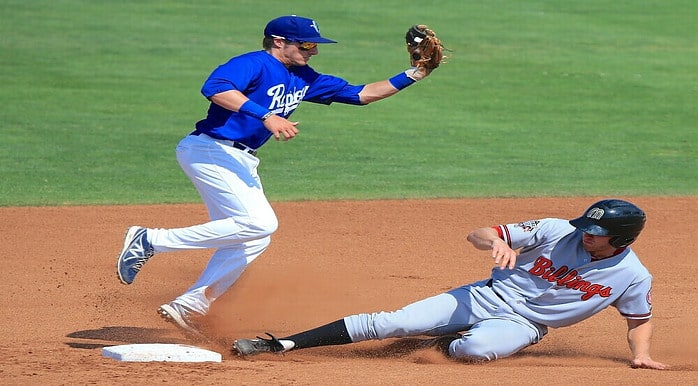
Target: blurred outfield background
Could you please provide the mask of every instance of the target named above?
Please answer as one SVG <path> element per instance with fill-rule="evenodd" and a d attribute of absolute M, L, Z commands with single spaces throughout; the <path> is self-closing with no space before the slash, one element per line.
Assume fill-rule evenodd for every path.
<path fill-rule="evenodd" d="M 435 29 L 451 52 L 449 61 L 430 77 L 389 99 L 364 107 L 303 104 L 291 119 L 300 121 L 301 135 L 287 143 L 270 142 L 260 150 L 260 174 L 270 200 L 361 199 L 375 198 L 615 195 L 696 195 L 698 191 L 698 111 L 698 3 L 693 0 L 487 1 L 436 0 L 423 5 L 401 1 L 174 1 L 0 0 L 0 205 L 57 205 L 200 202 L 197 193 L 175 163 L 174 146 L 206 112 L 207 104 L 198 89 L 213 68 L 235 55 L 260 48 L 265 22 L 284 13 L 316 18 L 323 34 L 340 42 L 323 46 L 310 63 L 317 71 L 338 75 L 357 85 L 383 79 L 404 70 L 408 64 L 403 37 L 410 24 L 423 23 Z"/>

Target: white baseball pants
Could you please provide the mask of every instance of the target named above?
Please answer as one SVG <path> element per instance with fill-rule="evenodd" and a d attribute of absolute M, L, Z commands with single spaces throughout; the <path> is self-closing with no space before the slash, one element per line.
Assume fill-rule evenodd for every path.
<path fill-rule="evenodd" d="M 517 314 L 482 281 L 415 302 L 397 311 L 354 315 L 343 318 L 353 343 L 367 340 L 424 335 L 429 336 L 440 336 L 454 334 L 465 331 L 460 339 L 454 339 L 449 346 L 450 357 L 480 360 L 493 360 L 511 355 L 530 345 L 537 343 L 547 332 L 547 327 L 536 325 Z"/>
<path fill-rule="evenodd" d="M 156 253 L 180 250 L 216 248 L 216 250 L 198 280 L 183 294 L 176 298 L 176 302 L 200 314 L 207 314 L 211 303 L 229 289 L 250 263 L 266 249 L 270 242 L 270 236 L 278 227 L 277 218 L 265 195 L 257 170 L 259 159 L 248 153 L 233 147 L 231 141 L 219 140 L 201 134 L 188 136 L 181 140 L 176 149 L 177 159 L 181 167 L 197 189 L 207 208 L 210 219 L 207 223 L 176 229 L 148 229 L 148 237 Z"/>

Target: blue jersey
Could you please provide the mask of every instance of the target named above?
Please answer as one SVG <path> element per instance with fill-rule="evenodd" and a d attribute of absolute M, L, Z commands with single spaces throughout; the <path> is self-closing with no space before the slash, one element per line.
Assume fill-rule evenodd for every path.
<path fill-rule="evenodd" d="M 614 256 L 593 262 L 589 253 L 585 251 L 581 242 L 583 233 L 562 219 L 543 219 L 495 227 L 504 241 L 513 249 L 521 249 L 513 270 L 494 268 L 492 288 L 519 314 L 535 322 L 551 327 L 567 326 L 588 318 L 609 306 L 615 306 L 624 317 L 631 319 L 643 319 L 651 317 L 651 275 L 641 263 L 635 253 L 628 247 L 618 251 Z"/>
<path fill-rule="evenodd" d="M 303 100 L 317 103 L 328 104 L 335 102 L 360 105 L 358 93 L 363 89 L 363 85 L 355 86 L 340 78 L 329 75 L 320 74 L 308 66 L 285 67 L 281 62 L 266 51 L 254 51 L 233 58 L 215 69 L 204 83 L 201 92 L 207 99 L 218 93 L 233 90 L 240 91 L 255 103 L 268 109 L 277 115 L 288 118 Z M 272 133 L 265 128 L 261 120 L 244 114 L 231 111 L 211 102 L 206 118 L 196 123 L 197 131 L 218 139 L 233 140 L 238 141 L 256 150 L 271 137 Z"/>

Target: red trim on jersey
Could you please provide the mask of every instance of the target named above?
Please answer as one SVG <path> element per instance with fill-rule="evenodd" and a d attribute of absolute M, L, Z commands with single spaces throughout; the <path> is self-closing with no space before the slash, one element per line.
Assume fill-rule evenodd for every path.
<path fill-rule="evenodd" d="M 620 254 L 625 251 L 627 247 L 622 247 L 618 249 L 617 249 L 612 256 L 615 256 Z"/>
<path fill-rule="evenodd" d="M 496 226 L 492 226 L 492 230 L 493 228 L 497 233 L 499 237 L 500 238 L 506 242 L 509 247 L 511 247 L 511 239 L 510 234 L 508 228 L 504 225 L 500 225 Z"/>

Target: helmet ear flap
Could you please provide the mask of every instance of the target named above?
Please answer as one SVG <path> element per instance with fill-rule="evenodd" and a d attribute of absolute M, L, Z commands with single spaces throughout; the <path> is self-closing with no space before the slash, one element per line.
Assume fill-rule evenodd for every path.
<path fill-rule="evenodd" d="M 617 248 L 622 248 L 627 246 L 631 244 L 635 241 L 636 237 L 629 237 L 617 236 L 610 239 L 609 240 L 609 244 L 614 247 Z"/>

